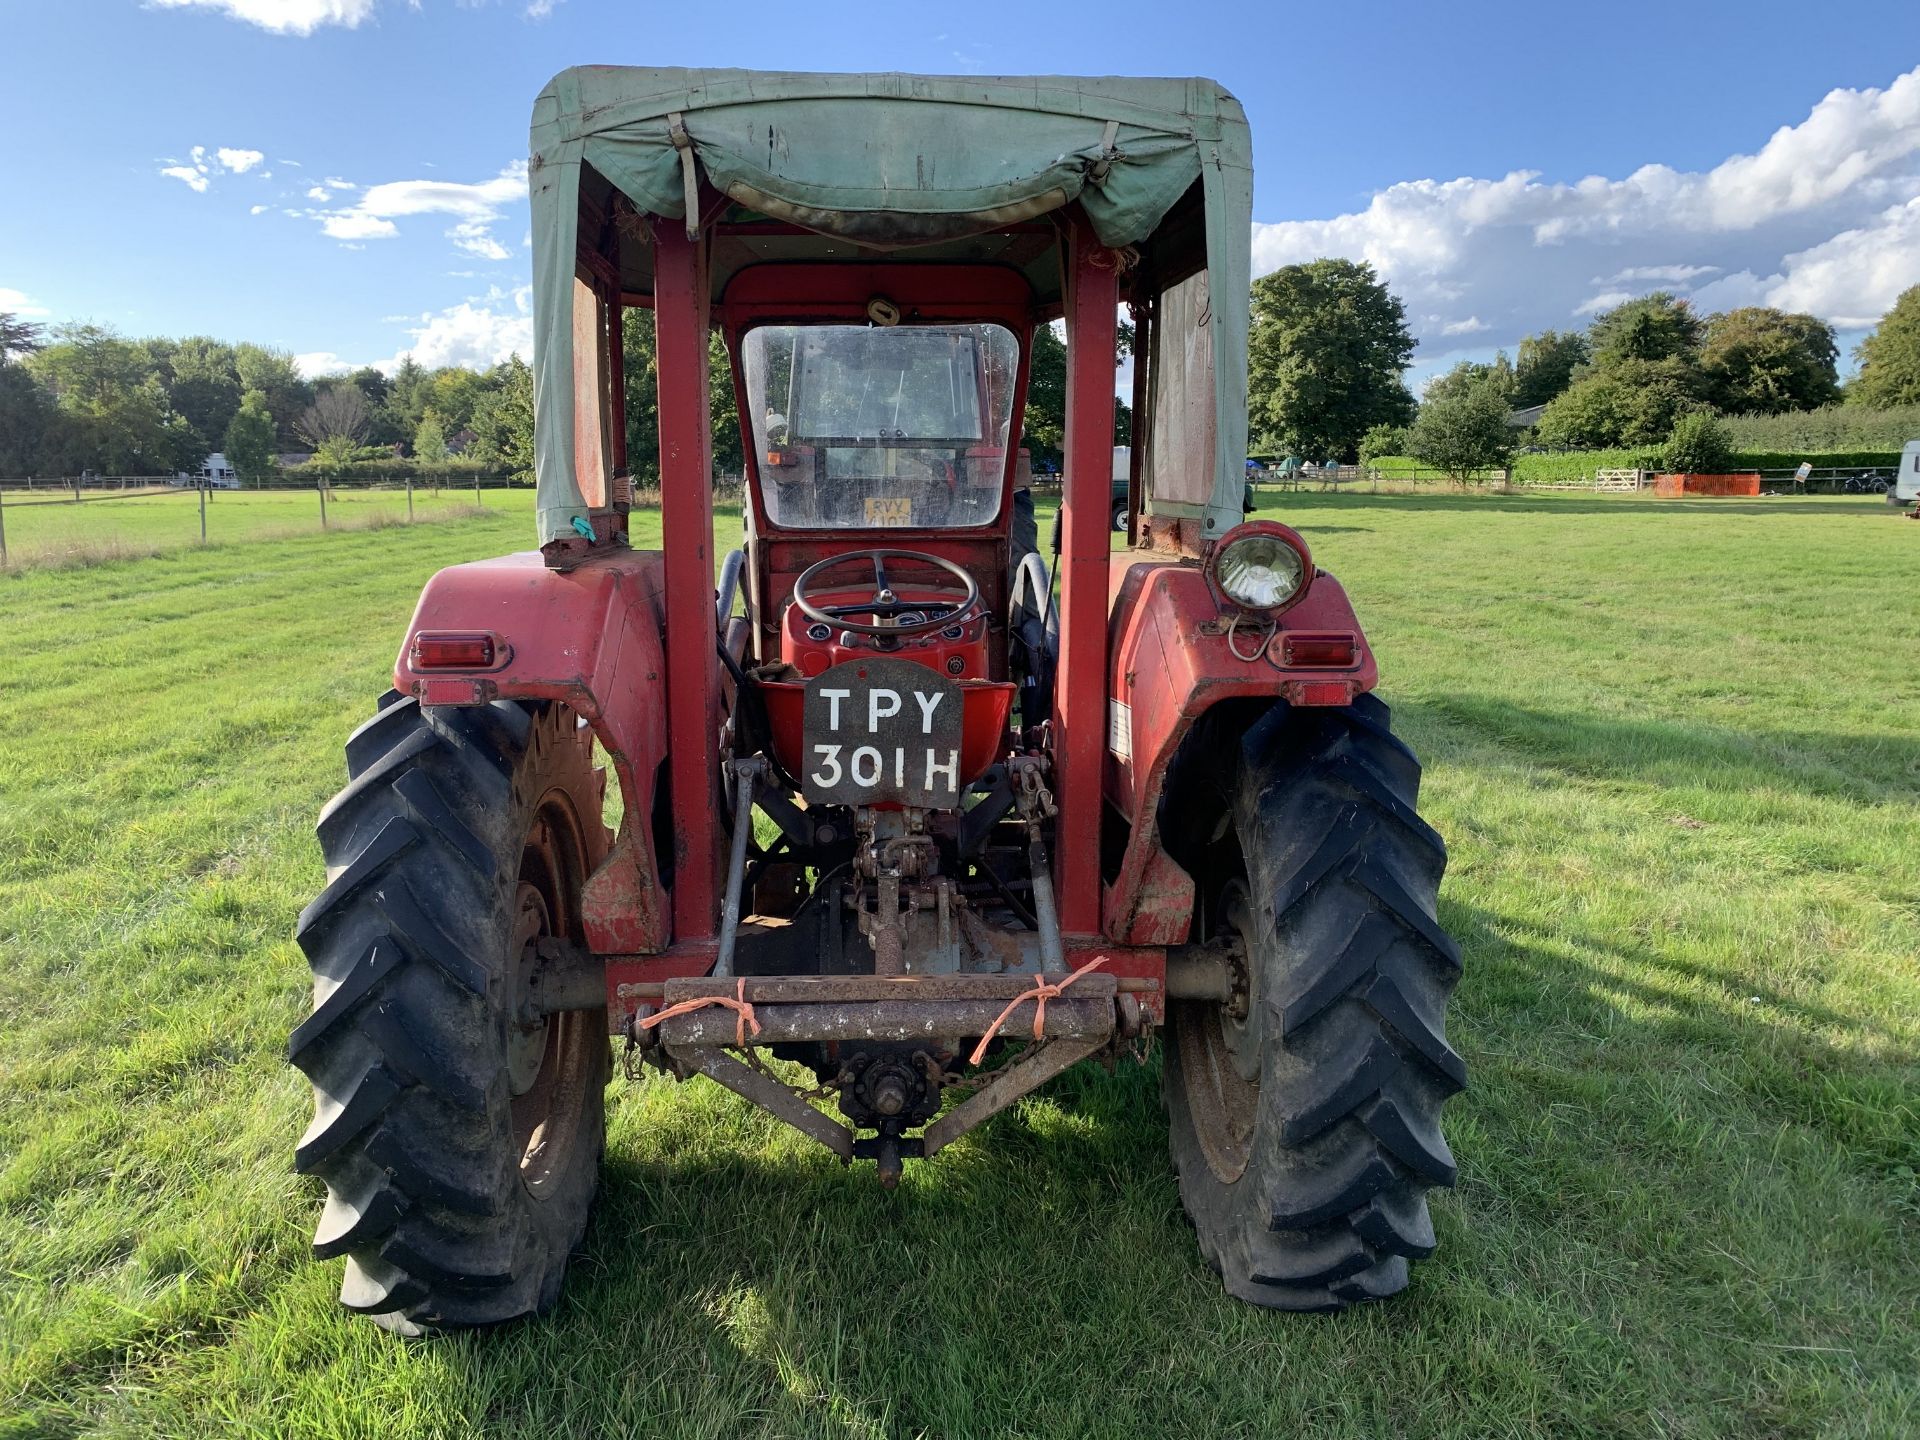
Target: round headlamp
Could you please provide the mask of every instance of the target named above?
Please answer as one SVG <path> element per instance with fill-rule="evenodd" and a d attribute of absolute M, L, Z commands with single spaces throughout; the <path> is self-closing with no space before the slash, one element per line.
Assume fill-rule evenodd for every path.
<path fill-rule="evenodd" d="M 1217 544 L 1209 561 L 1214 585 L 1223 598 L 1245 610 L 1277 615 L 1305 595 L 1315 572 L 1307 544 L 1293 529 L 1272 521 L 1252 521 L 1233 528 Z"/>

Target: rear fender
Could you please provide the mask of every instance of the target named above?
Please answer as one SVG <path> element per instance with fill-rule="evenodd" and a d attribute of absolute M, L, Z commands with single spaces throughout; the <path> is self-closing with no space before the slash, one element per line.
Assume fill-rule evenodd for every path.
<path fill-rule="evenodd" d="M 1141 561 L 1136 551 L 1115 553 L 1111 575 L 1108 754 L 1103 783 L 1110 821 L 1117 816 L 1126 835 L 1117 873 L 1103 888 L 1102 929 L 1110 941 L 1131 945 L 1172 945 L 1187 940 L 1194 900 L 1194 880 L 1167 852 L 1158 824 L 1168 773 L 1199 718 L 1224 701 L 1252 701 L 1233 708 L 1248 723 L 1277 700 L 1303 706 L 1342 706 L 1377 683 L 1376 663 L 1341 585 L 1326 571 L 1318 571 L 1305 597 L 1281 615 L 1271 634 L 1267 624 L 1252 625 L 1216 599 L 1199 564 Z M 1284 666 L 1282 637 L 1289 633 L 1351 634 L 1355 643 L 1355 663 L 1335 670 Z"/>
<path fill-rule="evenodd" d="M 395 687 L 426 705 L 479 705 L 498 699 L 547 699 L 563 703 L 588 722 L 614 765 L 624 806 L 616 843 L 586 882 L 582 920 L 588 946 L 597 953 L 650 953 L 664 948 L 670 939 L 670 921 L 651 832 L 656 774 L 666 750 L 661 552 L 625 551 L 594 558 L 567 572 L 550 570 L 536 551 L 444 568 L 425 587 L 395 664 Z M 416 638 L 423 632 L 486 633 L 494 638 L 495 662 L 487 669 L 418 671 L 412 665 Z"/>

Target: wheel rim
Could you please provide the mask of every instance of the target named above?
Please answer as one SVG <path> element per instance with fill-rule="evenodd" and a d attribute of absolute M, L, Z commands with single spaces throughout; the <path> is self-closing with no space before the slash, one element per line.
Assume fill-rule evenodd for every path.
<path fill-rule="evenodd" d="M 531 1002 L 538 968 L 537 943 L 542 938 L 578 939 L 579 929 L 577 899 L 582 878 L 580 833 L 568 800 L 556 790 L 543 798 L 523 843 L 511 939 L 513 968 L 508 1025 L 507 1059 L 515 1149 L 522 1184 L 538 1200 L 551 1193 L 553 1181 L 568 1170 L 579 1143 L 593 1072 L 594 1035 L 591 1012 L 571 1011 L 534 1018 Z"/>
<path fill-rule="evenodd" d="M 1261 1043 L 1260 1007 L 1253 987 L 1258 968 L 1248 963 L 1238 981 L 1246 996 L 1244 1014 L 1221 1002 L 1181 1001 L 1173 1007 L 1173 1031 L 1186 1101 L 1199 1144 L 1210 1170 L 1221 1183 L 1233 1184 L 1247 1167 L 1258 1110 Z M 1254 941 L 1251 905 L 1244 884 L 1232 881 L 1222 896 L 1222 933 L 1239 938 L 1242 955 L 1251 956 Z"/>

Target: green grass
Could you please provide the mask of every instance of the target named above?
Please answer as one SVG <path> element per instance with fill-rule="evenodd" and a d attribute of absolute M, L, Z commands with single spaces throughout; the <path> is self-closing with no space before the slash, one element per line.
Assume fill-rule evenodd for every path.
<path fill-rule="evenodd" d="M 340 1265 L 305 1258 L 319 1190 L 288 1170 L 309 1092 L 279 1055 L 309 996 L 292 917 L 322 882 L 311 819 L 343 777 L 338 744 L 379 692 L 415 594 L 437 566 L 528 545 L 527 516 L 186 550 L 97 568 L 0 577 L 0 1435 L 581 1436 L 1888 1436 L 1920 1430 L 1920 1065 L 1920 610 L 1920 529 L 1871 501 L 1664 502 L 1536 496 L 1380 497 L 1304 492 L 1280 506 L 1348 587 L 1380 655 L 1384 693 L 1429 767 L 1423 805 L 1453 849 L 1441 914 L 1466 951 L 1452 1029 L 1475 1083 L 1447 1112 L 1462 1182 L 1434 1206 L 1442 1247 L 1398 1301 L 1329 1318 L 1282 1317 L 1228 1301 L 1199 1259 L 1169 1172 L 1155 1066 L 1074 1072 L 908 1176 L 894 1195 L 704 1081 L 615 1083 L 601 1208 L 558 1313 L 499 1333 L 408 1345 L 335 1307 Z"/>

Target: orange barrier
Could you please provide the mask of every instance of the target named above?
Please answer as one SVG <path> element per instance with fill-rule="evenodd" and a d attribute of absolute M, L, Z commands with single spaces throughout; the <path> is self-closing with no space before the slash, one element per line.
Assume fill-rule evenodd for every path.
<path fill-rule="evenodd" d="M 1656 496 L 1668 497 L 1693 496 L 1759 496 L 1762 490 L 1759 472 L 1721 474 L 1656 474 L 1653 478 L 1653 489 Z"/>

